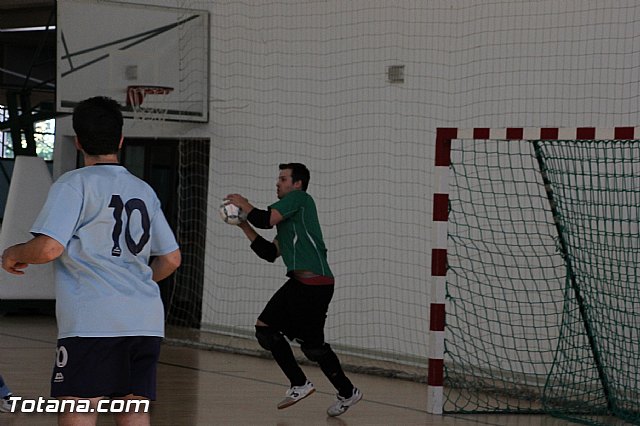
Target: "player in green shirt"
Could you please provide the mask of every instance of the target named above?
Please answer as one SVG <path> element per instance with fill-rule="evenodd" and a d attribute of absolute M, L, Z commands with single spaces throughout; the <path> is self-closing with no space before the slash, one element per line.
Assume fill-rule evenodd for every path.
<path fill-rule="evenodd" d="M 315 388 L 297 363 L 291 348 L 285 337 L 298 342 L 302 351 L 308 359 L 318 363 L 322 371 L 338 391 L 337 399 L 327 410 L 328 416 L 339 416 L 362 399 L 362 394 L 345 375 L 338 358 L 324 338 L 324 328 L 327 311 L 334 292 L 334 278 L 327 261 L 327 250 L 325 246 L 314 200 L 307 192 L 310 174 L 306 166 L 299 163 L 280 164 L 277 186 L 277 195 L 279 199 L 265 210 L 257 209 L 238 193 L 226 196 L 230 201 L 247 213 L 247 222 L 242 222 L 238 225 L 250 241 L 252 250 L 260 257 L 270 262 L 281 256 L 287 268 L 288 280 L 271 298 L 256 321 L 256 336 L 260 345 L 271 353 L 279 366 L 292 384 L 284 399 L 278 405 L 279 410 L 288 407 L 315 392 Z M 276 226 L 277 234 L 273 242 L 267 241 L 257 233 L 251 225 L 265 230 Z"/>

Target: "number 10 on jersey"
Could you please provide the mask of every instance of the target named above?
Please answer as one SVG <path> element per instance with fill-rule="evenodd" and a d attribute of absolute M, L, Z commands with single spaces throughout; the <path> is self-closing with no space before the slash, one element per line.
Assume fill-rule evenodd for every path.
<path fill-rule="evenodd" d="M 123 253 L 120 244 L 120 238 L 123 228 L 123 210 L 126 214 L 125 240 L 128 250 L 134 255 L 140 253 L 149 240 L 150 236 L 150 222 L 148 212 L 145 204 L 143 200 L 136 198 L 131 198 L 125 204 L 120 196 L 116 194 L 111 197 L 109 208 L 114 208 L 113 217 L 115 221 L 112 233 L 113 247 L 111 251 L 111 256 L 118 257 Z M 134 211 L 138 211 L 141 217 L 140 224 L 142 231 L 139 241 L 135 242 L 131 234 L 131 218 Z"/>

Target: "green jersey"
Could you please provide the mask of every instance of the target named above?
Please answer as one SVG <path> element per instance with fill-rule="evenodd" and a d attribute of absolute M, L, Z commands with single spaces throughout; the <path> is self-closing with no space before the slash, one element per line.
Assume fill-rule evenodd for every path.
<path fill-rule="evenodd" d="M 287 272 L 306 270 L 327 277 L 333 277 L 327 261 L 327 250 L 324 243 L 315 203 L 312 197 L 304 191 L 294 190 L 269 207 L 275 209 L 283 216 L 283 220 L 277 224 L 277 240 L 279 245 L 280 253 L 287 268 Z"/>

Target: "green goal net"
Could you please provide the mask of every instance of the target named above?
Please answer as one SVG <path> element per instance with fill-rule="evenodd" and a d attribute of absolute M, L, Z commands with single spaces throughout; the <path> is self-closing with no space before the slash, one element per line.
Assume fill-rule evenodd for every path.
<path fill-rule="evenodd" d="M 640 140 L 555 140 L 551 141 L 477 140 L 453 140 L 451 147 L 449 238 L 449 268 L 447 276 L 447 322 L 445 349 L 446 412 L 545 413 L 588 424 L 640 424 L 640 287 L 638 282 L 640 242 Z"/>

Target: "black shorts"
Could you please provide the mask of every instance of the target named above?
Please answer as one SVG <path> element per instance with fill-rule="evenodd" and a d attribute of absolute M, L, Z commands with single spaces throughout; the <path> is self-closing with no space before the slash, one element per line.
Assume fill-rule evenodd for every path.
<path fill-rule="evenodd" d="M 56 358 L 51 381 L 51 397 L 76 397 L 83 398 L 106 397 L 122 397 L 130 394 L 156 400 L 156 372 L 162 338 L 149 336 L 132 336 L 128 337 L 74 337 L 59 339 L 56 354 Z"/>
<path fill-rule="evenodd" d="M 306 285 L 291 277 L 271 298 L 258 318 L 263 323 L 284 333 L 290 340 L 297 339 L 308 342 L 320 340 L 324 343 L 324 329 L 328 308 L 334 292 L 334 285 Z"/>

